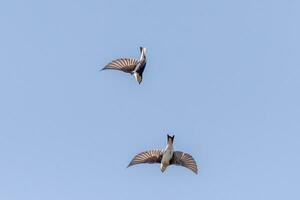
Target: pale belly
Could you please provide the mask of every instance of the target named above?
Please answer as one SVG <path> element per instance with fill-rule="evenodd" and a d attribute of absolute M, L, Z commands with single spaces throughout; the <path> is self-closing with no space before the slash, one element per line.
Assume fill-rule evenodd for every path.
<path fill-rule="evenodd" d="M 171 160 L 173 155 L 173 151 L 171 150 L 166 150 L 166 151 L 163 156 L 162 159 L 161 163 L 164 165 L 169 165 L 170 160 Z"/>

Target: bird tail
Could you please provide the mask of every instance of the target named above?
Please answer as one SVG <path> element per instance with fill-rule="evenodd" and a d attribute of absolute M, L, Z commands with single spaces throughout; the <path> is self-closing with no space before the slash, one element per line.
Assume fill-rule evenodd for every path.
<path fill-rule="evenodd" d="M 146 54 L 145 56 L 146 52 L 146 48 L 142 47 L 140 47 L 141 58 L 139 59 L 141 59 L 145 58 Z"/>
<path fill-rule="evenodd" d="M 145 48 L 141 47 L 140 48 L 140 52 L 142 53 L 143 52 Z"/>
<path fill-rule="evenodd" d="M 106 67 L 100 66 L 96 67 L 98 68 L 98 71 L 102 71 L 106 69 Z"/>
<path fill-rule="evenodd" d="M 174 144 L 173 143 L 175 135 L 171 136 L 169 135 L 167 135 L 167 139 L 168 143 Z"/>

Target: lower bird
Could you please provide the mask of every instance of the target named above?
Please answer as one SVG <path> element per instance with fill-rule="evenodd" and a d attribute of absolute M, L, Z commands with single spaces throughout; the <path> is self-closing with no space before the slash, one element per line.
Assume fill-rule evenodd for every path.
<path fill-rule="evenodd" d="M 136 155 L 129 164 L 128 167 L 138 164 L 147 163 L 151 164 L 155 163 L 159 163 L 160 165 L 161 172 L 164 172 L 169 165 L 177 165 L 185 167 L 197 174 L 198 170 L 197 165 L 193 157 L 187 153 L 186 153 L 179 151 L 174 151 L 173 147 L 174 135 L 173 136 L 167 135 L 167 147 L 163 150 L 150 150 L 142 152 Z"/>
<path fill-rule="evenodd" d="M 140 58 L 139 60 L 131 58 L 122 58 L 114 60 L 106 65 L 102 70 L 110 69 L 115 70 L 119 70 L 124 72 L 129 73 L 134 76 L 136 80 L 139 84 L 141 83 L 143 78 L 143 74 L 146 64 L 146 48 L 140 47 Z"/>

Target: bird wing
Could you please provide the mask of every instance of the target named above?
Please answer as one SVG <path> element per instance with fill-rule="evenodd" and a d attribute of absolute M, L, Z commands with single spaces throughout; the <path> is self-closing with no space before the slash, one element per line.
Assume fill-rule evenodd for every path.
<path fill-rule="evenodd" d="M 149 151 L 145 151 L 138 154 L 134 157 L 127 167 L 129 167 L 133 165 L 144 163 L 150 163 L 148 164 L 156 163 L 160 163 L 162 158 L 163 152 L 163 150 L 147 150 Z"/>
<path fill-rule="evenodd" d="M 196 175 L 198 171 L 197 166 L 197 165 L 193 157 L 187 153 L 186 153 L 179 151 L 175 151 L 171 160 L 170 159 L 170 164 L 179 165 L 187 168 L 191 170 L 192 170 Z"/>
<path fill-rule="evenodd" d="M 110 69 L 123 71 L 124 72 L 131 73 L 133 72 L 135 68 L 138 63 L 138 60 L 134 59 L 126 58 L 122 58 L 114 60 L 106 65 L 102 70 Z"/>

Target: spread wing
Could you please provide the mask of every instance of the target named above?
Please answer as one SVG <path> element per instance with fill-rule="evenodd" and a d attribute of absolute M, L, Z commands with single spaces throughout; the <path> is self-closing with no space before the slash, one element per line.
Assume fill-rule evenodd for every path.
<path fill-rule="evenodd" d="M 196 175 L 198 171 L 196 162 L 195 162 L 194 158 L 190 155 L 186 153 L 179 151 L 175 151 L 173 155 L 173 157 L 170 162 L 170 164 L 179 165 L 187 168 L 191 170 L 192 170 Z"/>
<path fill-rule="evenodd" d="M 132 73 L 132 72 L 135 68 L 138 63 L 138 60 L 134 59 L 126 58 L 122 58 L 114 60 L 106 65 L 102 70 L 110 69 L 124 71 L 122 72 Z"/>
<path fill-rule="evenodd" d="M 138 154 L 134 157 L 127 167 L 129 167 L 133 165 L 144 163 L 150 163 L 148 164 L 156 163 L 160 163 L 162 158 L 163 152 L 163 150 L 147 150 L 149 151 L 145 151 Z"/>

